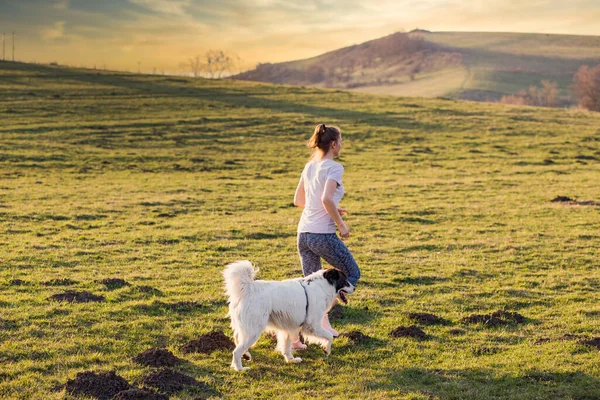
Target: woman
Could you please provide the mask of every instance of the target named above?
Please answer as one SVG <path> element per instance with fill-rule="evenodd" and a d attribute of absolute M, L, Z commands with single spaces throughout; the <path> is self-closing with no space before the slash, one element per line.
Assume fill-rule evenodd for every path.
<path fill-rule="evenodd" d="M 343 166 L 333 159 L 339 156 L 342 148 L 342 139 L 341 132 L 338 127 L 319 124 L 306 145 L 314 150 L 313 155 L 305 166 L 294 197 L 294 205 L 304 209 L 298 227 L 297 244 L 304 276 L 308 275 L 321 269 L 321 258 L 333 266 L 345 272 L 349 282 L 355 285 L 360 277 L 360 270 L 349 250 L 336 234 L 336 225 L 342 238 L 349 238 L 349 230 L 341 216 L 348 213 L 345 209 L 337 207 L 344 194 L 344 188 L 342 182 Z M 339 335 L 337 331 L 331 327 L 327 313 L 323 319 L 323 327 L 329 331 L 335 336 Z M 293 349 L 303 349 L 307 346 L 296 340 Z"/>

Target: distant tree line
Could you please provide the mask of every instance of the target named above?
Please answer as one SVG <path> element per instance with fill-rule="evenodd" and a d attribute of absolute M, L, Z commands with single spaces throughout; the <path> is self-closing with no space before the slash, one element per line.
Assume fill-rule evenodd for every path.
<path fill-rule="evenodd" d="M 583 64 L 574 75 L 573 79 L 573 83 L 570 89 L 580 107 L 593 111 L 600 111 L 600 64 L 593 68 Z M 558 106 L 558 83 L 545 80 L 541 82 L 542 87 L 530 86 L 527 91 L 524 90 L 514 94 L 503 96 L 500 100 L 501 103 L 509 104 L 554 107 Z"/>
<path fill-rule="evenodd" d="M 516 94 L 504 96 L 500 99 L 500 102 L 505 104 L 526 105 L 550 107 L 556 107 L 558 104 L 558 83 L 544 80 L 541 83 L 543 87 L 530 86 L 527 91 L 523 90 Z"/>

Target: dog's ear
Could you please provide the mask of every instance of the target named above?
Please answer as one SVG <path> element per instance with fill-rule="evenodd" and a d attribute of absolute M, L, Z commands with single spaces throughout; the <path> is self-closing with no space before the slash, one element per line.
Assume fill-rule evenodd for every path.
<path fill-rule="evenodd" d="M 336 291 L 345 286 L 346 276 L 343 272 L 337 269 L 333 268 L 325 270 L 324 275 L 323 275 L 327 280 L 330 284 L 336 288 Z"/>

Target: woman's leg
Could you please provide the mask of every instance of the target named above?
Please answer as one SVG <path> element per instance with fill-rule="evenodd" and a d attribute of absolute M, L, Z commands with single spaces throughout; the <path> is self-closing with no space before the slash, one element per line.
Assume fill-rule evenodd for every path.
<path fill-rule="evenodd" d="M 321 259 L 320 256 L 314 253 L 309 246 L 308 241 L 309 233 L 299 233 L 297 240 L 297 246 L 301 264 L 303 271 L 304 276 L 307 276 L 322 269 Z"/>
<path fill-rule="evenodd" d="M 354 258 L 347 247 L 339 237 L 335 234 L 323 234 L 316 238 L 314 234 L 308 244 L 312 252 L 321 257 L 332 266 L 341 270 L 345 273 L 350 283 L 355 286 L 360 278 L 360 270 Z"/>
<path fill-rule="evenodd" d="M 307 244 L 312 252 L 318 256 L 323 258 L 331 265 L 343 271 L 351 284 L 355 285 L 360 277 L 360 271 L 352 255 L 346 246 L 339 238 L 336 234 L 313 234 L 308 237 Z M 322 323 L 323 327 L 336 337 L 340 335 L 331 325 L 327 314 L 325 314 Z"/>
<path fill-rule="evenodd" d="M 298 233 L 297 242 L 298 251 L 303 272 L 304 276 L 308 276 L 314 272 L 321 270 L 322 268 L 321 260 L 319 256 L 313 253 L 307 245 L 306 238 L 308 234 L 306 233 Z M 292 346 L 292 350 L 302 350 L 307 348 L 306 344 L 301 342 L 297 335 L 293 340 Z"/>

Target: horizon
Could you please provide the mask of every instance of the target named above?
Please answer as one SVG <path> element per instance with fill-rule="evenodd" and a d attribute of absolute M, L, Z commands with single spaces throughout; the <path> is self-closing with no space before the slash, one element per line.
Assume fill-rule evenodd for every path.
<path fill-rule="evenodd" d="M 191 57 L 204 54 L 209 50 L 223 50 L 239 56 L 241 60 L 238 70 L 252 69 L 258 63 L 274 63 L 309 58 L 338 49 L 373 40 L 401 31 L 421 29 L 437 32 L 551 34 L 556 35 L 600 36 L 600 5 L 590 0 L 580 0 L 568 6 L 553 0 L 540 0 L 533 5 L 520 3 L 514 0 L 495 0 L 483 6 L 472 0 L 430 0 L 393 2 L 388 0 L 370 2 L 355 0 L 350 2 L 315 0 L 299 5 L 275 0 L 230 0 L 219 2 L 196 0 L 112 0 L 97 4 L 88 0 L 5 0 L 0 3 L 0 35 L 5 32 L 6 60 L 12 60 L 12 32 L 16 32 L 15 61 L 59 64 L 80 67 L 148 73 L 180 74 L 187 71 L 182 67 Z"/>

